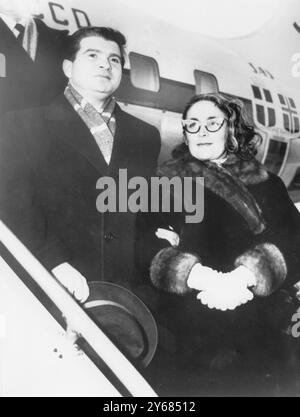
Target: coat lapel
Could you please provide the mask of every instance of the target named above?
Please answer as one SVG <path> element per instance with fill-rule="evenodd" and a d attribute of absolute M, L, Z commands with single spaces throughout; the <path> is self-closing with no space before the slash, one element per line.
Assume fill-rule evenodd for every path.
<path fill-rule="evenodd" d="M 128 168 L 130 159 L 133 158 L 136 150 L 136 144 L 135 146 L 136 137 L 139 137 L 138 133 L 130 121 L 130 117 L 126 113 L 122 111 L 118 105 L 116 105 L 115 115 L 116 117 L 116 131 L 113 148 L 111 160 L 109 168 L 109 172 L 114 176 L 118 175 L 119 169 L 122 168 Z"/>
<path fill-rule="evenodd" d="M 49 129 L 58 137 L 84 157 L 103 175 L 107 175 L 118 176 L 120 168 L 128 168 L 130 159 L 135 157 L 136 147 L 135 142 L 138 135 L 127 114 L 120 109 L 118 105 L 116 107 L 116 131 L 110 165 L 107 164 L 94 138 L 87 127 L 65 98 L 62 94 L 46 109 L 46 119 L 49 125 Z"/>
<path fill-rule="evenodd" d="M 200 161 L 190 155 L 186 155 L 186 158 L 176 159 L 171 159 L 163 164 L 158 171 L 158 175 L 171 178 L 179 175 L 181 178 L 191 177 L 196 181 L 198 177 L 203 177 L 205 181 L 204 184 L 205 188 L 221 198 L 225 201 L 244 218 L 247 223 L 250 230 L 255 234 L 259 234 L 263 232 L 266 227 L 262 212 L 254 197 L 247 187 L 242 181 L 237 174 L 238 170 L 233 175 L 232 171 L 209 161 Z M 253 167 L 259 163 L 248 161 L 241 162 L 245 165 L 249 164 Z M 237 164 L 239 159 L 235 156 L 232 156 Z"/>
<path fill-rule="evenodd" d="M 16 65 L 20 65 L 21 62 L 23 67 L 25 63 L 31 65 L 33 64 L 29 56 L 22 46 L 17 40 L 14 35 L 1 18 L 0 19 L 0 53 L 3 53 L 9 57 L 13 58 Z M 22 67 L 22 71 L 26 70 Z"/>
<path fill-rule="evenodd" d="M 77 151 L 81 155 L 102 174 L 107 174 L 108 166 L 105 161 L 100 150 L 99 149 L 94 138 L 87 127 L 75 111 L 67 101 L 63 95 L 61 95 L 49 106 L 46 109 L 45 115 L 48 125 L 49 130 L 57 137 L 64 141 L 69 146 Z"/>

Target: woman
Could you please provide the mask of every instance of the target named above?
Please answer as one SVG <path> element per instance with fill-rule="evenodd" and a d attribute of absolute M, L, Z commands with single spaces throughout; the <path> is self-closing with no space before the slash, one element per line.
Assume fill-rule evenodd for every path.
<path fill-rule="evenodd" d="M 187 104 L 182 121 L 185 142 L 173 151 L 173 158 L 160 167 L 159 175 L 171 178 L 176 177 L 204 177 L 204 220 L 197 224 L 185 222 L 185 213 L 163 213 L 140 216 L 138 246 L 140 267 L 150 270 L 151 281 L 157 289 L 156 318 L 160 321 L 161 335 L 160 353 L 157 358 L 157 365 L 153 370 L 153 382 L 157 376 L 157 389 L 164 394 L 257 394 L 261 392 L 273 394 L 283 392 L 283 380 L 290 371 L 293 344 L 286 332 L 297 307 L 291 299 L 292 287 L 300 279 L 300 215 L 288 195 L 285 186 L 277 176 L 267 171 L 254 157 L 260 139 L 253 128 L 247 121 L 242 104 L 218 94 L 197 95 Z"/>

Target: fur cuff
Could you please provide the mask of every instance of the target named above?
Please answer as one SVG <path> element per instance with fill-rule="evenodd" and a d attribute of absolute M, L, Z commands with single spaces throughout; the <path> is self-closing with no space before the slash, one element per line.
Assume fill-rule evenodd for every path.
<path fill-rule="evenodd" d="M 152 282 L 156 287 L 169 292 L 180 294 L 184 294 L 192 290 L 187 285 L 187 280 L 192 268 L 196 263 L 200 262 L 197 256 L 179 250 L 174 248 L 168 247 L 169 248 L 162 249 L 154 258 L 151 264 L 150 271 L 150 275 Z"/>
<path fill-rule="evenodd" d="M 256 296 L 268 296 L 279 288 L 285 280 L 287 273 L 287 269 L 284 257 L 279 249 L 274 244 L 266 243 L 255 246 L 255 248 L 246 252 L 238 258 L 236 259 L 235 264 L 236 267 L 243 265 L 253 272 L 255 276 L 257 285 L 251 289 Z"/>

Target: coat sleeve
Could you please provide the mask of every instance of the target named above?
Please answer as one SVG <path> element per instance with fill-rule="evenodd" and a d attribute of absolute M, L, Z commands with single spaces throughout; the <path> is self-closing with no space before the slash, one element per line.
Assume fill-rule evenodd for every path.
<path fill-rule="evenodd" d="M 0 218 L 40 261 L 49 269 L 69 260 L 69 256 L 65 247 L 60 240 L 56 238 L 53 228 L 48 223 L 39 194 L 37 190 L 37 179 L 35 169 L 35 162 L 21 122 L 18 121 L 17 113 L 9 113 L 0 120 Z"/>
<path fill-rule="evenodd" d="M 166 290 L 182 294 L 189 291 L 186 284 L 186 280 L 192 268 L 199 260 L 198 256 L 182 249 L 181 240 L 185 222 L 185 213 L 175 211 L 174 206 L 174 197 L 172 192 L 170 192 L 170 212 L 164 212 L 162 208 L 162 199 L 168 198 L 164 194 L 161 186 L 159 196 L 160 200 L 158 203 L 159 209 L 157 213 L 149 211 L 148 213 L 140 213 L 137 217 L 136 252 L 136 262 L 139 273 L 148 280 L 150 275 L 151 280 L 155 287 Z M 179 244 L 173 247 L 169 240 L 157 237 L 155 233 L 159 227 L 168 231 L 175 232 L 179 237 Z M 153 197 L 150 190 L 148 199 L 150 202 Z"/>
<path fill-rule="evenodd" d="M 257 283 L 252 292 L 259 296 L 267 296 L 281 288 L 290 289 L 300 278 L 300 215 L 288 195 L 286 188 L 279 178 L 270 173 L 270 180 L 255 187 L 254 195 L 262 210 L 267 226 L 265 231 L 253 239 L 253 244 L 248 249 L 237 256 L 232 265 L 232 269 L 241 265 L 245 266 L 254 273 Z M 201 254 L 195 254 L 182 250 L 181 247 L 173 248 L 166 242 L 155 242 L 154 234 L 156 226 L 153 222 L 151 234 L 143 242 L 145 246 L 143 252 L 151 260 L 149 269 L 152 282 L 160 288 L 180 294 L 188 293 L 186 282 L 190 271 L 197 261 L 201 263 Z M 168 222 L 178 223 L 170 215 Z M 166 223 L 166 219 L 158 218 L 161 224 Z M 144 225 L 144 229 L 150 231 L 149 227 Z"/>
<path fill-rule="evenodd" d="M 270 173 L 269 180 L 262 184 L 253 192 L 262 210 L 267 226 L 265 231 L 262 235 L 258 237 L 258 244 L 241 255 L 235 262 L 236 266 L 243 264 L 253 271 L 261 285 L 258 289 L 257 295 L 264 295 L 275 290 L 279 287 L 289 288 L 300 280 L 300 214 L 291 200 L 284 184 L 280 178 L 275 175 Z"/>

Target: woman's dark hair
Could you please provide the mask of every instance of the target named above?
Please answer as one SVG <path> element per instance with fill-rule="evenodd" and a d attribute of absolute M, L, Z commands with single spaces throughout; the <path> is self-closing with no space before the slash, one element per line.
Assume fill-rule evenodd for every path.
<path fill-rule="evenodd" d="M 228 120 L 227 152 L 235 154 L 242 159 L 251 159 L 256 155 L 258 146 L 262 143 L 262 136 L 254 130 L 253 124 L 249 121 L 249 117 L 246 112 L 244 105 L 240 100 L 230 98 L 218 93 L 205 94 L 195 95 L 187 104 L 184 110 L 182 118 L 186 120 L 189 109 L 196 103 L 202 101 L 208 101 L 213 103 L 224 113 Z M 172 153 L 173 157 L 177 159 L 190 153 L 187 145 L 184 143 L 174 149 Z"/>
<path fill-rule="evenodd" d="M 88 27 L 85 27 L 78 30 L 68 38 L 66 58 L 71 61 L 74 61 L 78 52 L 80 48 L 80 43 L 82 39 L 93 36 L 97 36 L 109 41 L 112 41 L 118 44 L 120 50 L 121 56 L 121 60 L 122 68 L 124 67 L 126 55 L 125 49 L 126 45 L 126 39 L 124 35 L 120 32 L 111 28 L 107 27 L 99 27 L 92 26 Z"/>

